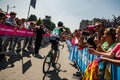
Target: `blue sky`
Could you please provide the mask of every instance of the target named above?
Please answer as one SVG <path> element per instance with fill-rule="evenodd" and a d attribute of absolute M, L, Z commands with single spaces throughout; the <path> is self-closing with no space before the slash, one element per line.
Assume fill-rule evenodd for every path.
<path fill-rule="evenodd" d="M 65 26 L 70 28 L 72 32 L 76 29 L 80 28 L 79 27 L 80 22 L 82 19 L 86 20 L 86 19 L 90 20 L 94 18 L 103 18 L 103 17 L 107 19 L 109 18 L 109 19 L 113 18 L 113 13 L 116 16 L 120 16 L 120 0 L 37 0 L 36 3 L 36 7 L 34 10 L 31 6 L 30 13 L 30 14 L 34 14 L 38 17 L 41 17 L 42 19 L 46 16 L 44 15 L 48 15 L 52 17 L 52 23 L 53 21 L 56 25 L 58 21 L 63 21 Z M 9 9 L 9 12 L 13 11 L 17 12 L 17 17 L 22 18 L 27 18 L 28 10 L 30 2 L 30 0 L 0 0 L 0 8 L 1 8 L 6 11 L 7 9 L 7 5 L 10 5 L 10 7 L 15 6 L 17 7 L 15 8 L 13 8 Z"/>

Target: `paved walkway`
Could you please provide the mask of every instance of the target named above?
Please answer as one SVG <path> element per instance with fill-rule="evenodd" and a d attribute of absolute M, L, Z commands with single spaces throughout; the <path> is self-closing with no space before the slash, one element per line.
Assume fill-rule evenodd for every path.
<path fill-rule="evenodd" d="M 44 75 L 42 71 L 42 67 L 44 59 L 43 56 L 46 56 L 48 52 L 50 49 L 50 45 L 44 48 L 40 49 L 39 54 L 41 54 L 35 57 L 30 53 L 32 52 L 26 52 L 20 53 L 20 56 L 16 57 L 14 56 L 11 58 L 7 57 L 8 62 L 6 63 L 4 60 L 4 64 L 1 64 L 0 62 L 0 80 L 76 80 L 78 79 L 73 79 L 72 77 L 73 73 L 77 72 L 77 71 L 74 67 L 70 65 L 70 61 L 68 59 L 69 53 L 66 45 L 64 42 L 65 45 L 64 49 L 62 49 L 60 48 L 61 53 L 60 56 L 58 63 L 59 67 L 60 67 L 58 71 L 54 70 L 55 69 L 51 67 L 49 73 L 50 74 Z M 9 63 L 8 65 L 6 64 Z M 10 64 L 13 63 L 12 65 Z"/>

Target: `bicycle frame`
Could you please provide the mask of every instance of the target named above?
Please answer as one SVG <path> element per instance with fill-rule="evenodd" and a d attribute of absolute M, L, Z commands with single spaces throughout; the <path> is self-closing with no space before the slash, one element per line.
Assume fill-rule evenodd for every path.
<path fill-rule="evenodd" d="M 52 64 L 55 52 L 55 50 L 56 49 L 52 48 L 47 55 L 43 63 L 43 73 L 45 73 L 46 74 L 50 68 L 51 64 Z M 57 55 L 55 59 L 55 63 L 57 63 L 59 59 L 60 53 L 59 47 L 57 50 L 57 54 L 56 52 Z M 59 46 L 63 46 L 62 48 L 65 46 L 63 45 L 57 45 Z M 46 68 L 47 66 L 47 70 Z"/>

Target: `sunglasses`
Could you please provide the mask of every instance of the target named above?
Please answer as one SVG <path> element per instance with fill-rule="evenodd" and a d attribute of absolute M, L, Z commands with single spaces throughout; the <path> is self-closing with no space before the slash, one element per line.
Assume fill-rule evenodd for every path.
<path fill-rule="evenodd" d="M 95 28 L 100 28 L 101 26 L 100 25 L 96 25 Z"/>

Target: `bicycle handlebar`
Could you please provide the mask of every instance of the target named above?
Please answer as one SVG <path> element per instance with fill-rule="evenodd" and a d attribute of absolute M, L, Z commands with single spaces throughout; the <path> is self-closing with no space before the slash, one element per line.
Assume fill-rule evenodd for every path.
<path fill-rule="evenodd" d="M 63 47 L 61 48 L 63 49 L 64 48 L 64 44 L 62 45 L 58 45 Z"/>

